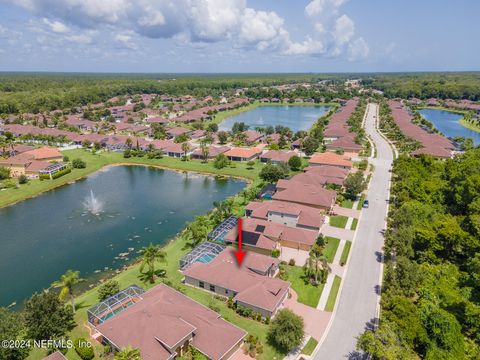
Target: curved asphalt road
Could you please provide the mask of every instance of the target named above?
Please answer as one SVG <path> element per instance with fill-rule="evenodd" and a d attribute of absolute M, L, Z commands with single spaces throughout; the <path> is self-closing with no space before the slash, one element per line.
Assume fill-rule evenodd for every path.
<path fill-rule="evenodd" d="M 365 129 L 377 147 L 377 158 L 368 159 L 375 167 L 367 195 L 369 202 L 369 208 L 363 210 L 357 229 L 356 237 L 352 247 L 348 266 L 334 317 L 326 337 L 314 355 L 314 360 L 361 359 L 366 358 L 365 354 L 356 352 L 356 338 L 367 328 L 374 327 L 377 322 L 378 305 L 380 298 L 380 280 L 383 269 L 382 263 L 383 232 L 386 226 L 387 200 L 389 198 L 390 174 L 393 158 L 392 150 L 385 139 L 380 136 L 375 127 L 376 117 L 378 113 L 378 105 L 370 103 L 367 108 L 366 113 Z"/>

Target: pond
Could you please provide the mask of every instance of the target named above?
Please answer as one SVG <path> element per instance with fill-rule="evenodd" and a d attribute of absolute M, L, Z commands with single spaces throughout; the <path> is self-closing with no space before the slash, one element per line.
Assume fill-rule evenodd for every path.
<path fill-rule="evenodd" d="M 435 109 L 420 109 L 419 112 L 424 118 L 433 124 L 435 128 L 436 128 L 446 136 L 449 137 L 459 137 L 472 138 L 475 145 L 480 144 L 480 133 L 466 128 L 459 123 L 459 121 L 463 116 L 463 115 L 443 110 Z"/>
<path fill-rule="evenodd" d="M 43 194 L 37 197 L 0 210 L 0 273 L 2 277 L 0 284 L 0 306 L 6 306 L 15 302 L 19 305 L 34 292 L 48 287 L 68 269 L 79 270 L 83 278 L 97 278 L 105 275 L 105 271 L 111 271 L 122 267 L 137 256 L 140 248 L 151 243 L 163 244 L 180 232 L 187 221 L 210 210 L 214 201 L 220 201 L 242 190 L 245 186 L 245 181 L 137 166 L 120 166 L 106 168 L 80 181 Z"/>
<path fill-rule="evenodd" d="M 219 130 L 230 130 L 235 122 L 243 122 L 252 129 L 256 127 L 264 127 L 269 125 L 273 126 L 280 125 L 288 127 L 295 132 L 301 130 L 308 130 L 317 119 L 329 111 L 330 106 L 302 106 L 280 105 L 263 105 L 257 107 L 252 110 L 244 112 L 226 119 L 219 125 Z"/>

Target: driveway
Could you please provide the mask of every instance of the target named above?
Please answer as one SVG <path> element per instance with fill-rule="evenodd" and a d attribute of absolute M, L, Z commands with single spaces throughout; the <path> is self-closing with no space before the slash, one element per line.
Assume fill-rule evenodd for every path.
<path fill-rule="evenodd" d="M 390 181 L 393 153 L 386 140 L 380 136 L 375 127 L 375 116 L 378 111 L 378 104 L 368 104 L 365 125 L 366 133 L 370 135 L 377 148 L 377 158 L 371 158 L 370 161 L 375 167 L 367 195 L 370 205 L 368 209 L 364 209 L 358 225 L 356 237 L 351 249 L 350 258 L 346 269 L 342 287 L 340 291 L 337 307 L 328 333 L 314 356 L 315 360 L 358 359 L 366 358 L 365 354 L 356 351 L 356 339 L 367 328 L 375 327 L 378 322 L 378 310 L 380 295 L 384 238 L 383 231 L 386 226 Z"/>
<path fill-rule="evenodd" d="M 326 329 L 330 319 L 332 313 L 319 310 L 303 304 L 297 302 L 297 297 L 294 291 L 290 289 L 292 296 L 285 301 L 285 307 L 291 310 L 295 313 L 300 316 L 304 319 L 305 327 L 305 332 L 309 335 L 313 337 L 318 340 L 322 337 Z"/>
<path fill-rule="evenodd" d="M 356 231 L 330 226 L 332 225 L 324 224 L 322 227 L 320 232 L 324 235 L 341 239 L 349 240 L 353 240 L 354 235 Z"/>
<path fill-rule="evenodd" d="M 333 213 L 337 215 L 341 215 L 354 218 L 359 218 L 361 210 L 360 212 L 360 210 L 345 208 L 338 205 L 334 205 L 333 210 L 332 208 Z"/>
<path fill-rule="evenodd" d="M 285 261 L 288 263 L 290 259 L 294 259 L 295 261 L 295 265 L 299 266 L 303 266 L 306 262 L 309 256 L 308 252 L 304 250 L 297 250 L 292 248 L 286 247 L 282 247 L 281 249 L 280 260 Z"/>

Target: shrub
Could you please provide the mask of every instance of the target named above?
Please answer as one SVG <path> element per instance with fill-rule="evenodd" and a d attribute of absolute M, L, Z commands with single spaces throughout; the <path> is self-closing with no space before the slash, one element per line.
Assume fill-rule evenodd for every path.
<path fill-rule="evenodd" d="M 210 302 L 208 305 L 209 308 L 214 311 L 218 313 L 219 311 L 220 313 L 220 307 L 216 304 L 214 302 Z"/>
<path fill-rule="evenodd" d="M 52 175 L 52 179 L 56 179 L 67 174 L 71 172 L 71 168 L 67 168 L 65 169 L 60 171 Z M 48 174 L 47 177 L 48 179 Z"/>
<path fill-rule="evenodd" d="M 82 338 L 79 338 L 74 341 L 74 348 L 76 352 L 82 360 L 90 360 L 94 358 L 95 356 L 92 345 L 88 346 L 84 345 L 89 343 L 86 339 Z"/>
<path fill-rule="evenodd" d="M 301 165 L 302 167 L 302 162 L 300 157 L 295 155 L 289 159 L 288 164 L 293 171 L 300 169 Z"/>
<path fill-rule="evenodd" d="M 367 160 L 363 160 L 358 164 L 358 168 L 361 170 L 366 170 L 368 166 L 368 162 Z"/>
<path fill-rule="evenodd" d="M 23 174 L 19 176 L 18 180 L 19 184 L 26 184 L 28 181 L 28 179 L 26 175 Z"/>
<path fill-rule="evenodd" d="M 72 167 L 75 168 L 81 169 L 82 168 L 86 168 L 86 162 L 80 159 L 81 158 L 77 158 L 72 161 Z"/>
<path fill-rule="evenodd" d="M 65 155 L 64 157 L 63 155 L 63 162 L 69 162 L 69 157 Z"/>
<path fill-rule="evenodd" d="M 99 288 L 98 292 L 98 296 L 100 302 L 119 292 L 120 290 L 120 286 L 117 280 L 110 280 L 106 282 Z"/>
<path fill-rule="evenodd" d="M 130 158 L 131 156 L 131 150 L 128 149 L 124 151 L 123 156 L 125 158 Z"/>
<path fill-rule="evenodd" d="M 291 258 L 289 261 L 289 265 L 291 266 L 295 266 L 295 259 Z"/>
<path fill-rule="evenodd" d="M 10 170 L 6 167 L 2 167 L 4 166 L 0 167 L 0 180 L 4 180 L 9 178 L 10 176 Z"/>
<path fill-rule="evenodd" d="M 227 166 L 229 161 L 227 157 L 223 154 L 220 154 L 215 158 L 214 163 L 214 167 L 218 169 L 221 169 Z"/>
<path fill-rule="evenodd" d="M 268 163 L 262 169 L 259 175 L 262 179 L 266 181 L 271 183 L 275 183 L 279 180 L 283 178 L 288 175 L 288 169 L 286 173 L 285 170 L 281 165 L 275 165 Z"/>
<path fill-rule="evenodd" d="M 274 249 L 273 251 L 272 249 L 271 256 L 277 258 L 280 256 L 280 250 L 278 249 Z"/>
<path fill-rule="evenodd" d="M 288 352 L 300 345 L 304 337 L 304 322 L 302 318 L 288 309 L 282 309 L 277 314 L 270 326 L 268 335 L 269 339 L 282 349 Z"/>

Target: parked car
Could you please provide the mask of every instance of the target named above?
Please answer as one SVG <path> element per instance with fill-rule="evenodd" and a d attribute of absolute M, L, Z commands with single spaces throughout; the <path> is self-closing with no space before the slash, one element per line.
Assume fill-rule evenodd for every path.
<path fill-rule="evenodd" d="M 363 208 L 368 208 L 369 206 L 369 201 L 368 200 L 364 200 L 363 204 Z"/>

